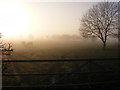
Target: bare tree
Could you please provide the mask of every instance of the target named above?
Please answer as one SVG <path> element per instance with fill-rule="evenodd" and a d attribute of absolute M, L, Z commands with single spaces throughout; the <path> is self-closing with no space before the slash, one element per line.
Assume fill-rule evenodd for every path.
<path fill-rule="evenodd" d="M 10 43 L 7 44 L 2 41 L 2 36 L 0 32 L 0 52 L 1 58 L 0 59 L 3 60 L 10 60 L 10 55 L 11 55 L 13 51 L 12 44 Z M 6 70 L 8 65 L 10 65 L 6 62 L 2 62 L 2 71 L 5 72 L 5 70 Z M 9 56 L 7 58 L 4 56 Z"/>
<path fill-rule="evenodd" d="M 103 48 L 107 47 L 106 46 L 106 43 L 108 39 L 108 37 L 112 36 L 113 34 L 117 33 L 117 28 L 116 23 L 118 18 L 116 18 L 118 14 L 118 6 L 117 2 L 103 2 L 99 3 L 95 5 L 91 8 L 88 11 L 82 18 L 81 22 L 82 28 L 81 26 L 80 30 L 82 33 L 83 37 L 92 38 L 90 37 L 95 37 L 99 38 L 102 42 L 103 44 Z"/>

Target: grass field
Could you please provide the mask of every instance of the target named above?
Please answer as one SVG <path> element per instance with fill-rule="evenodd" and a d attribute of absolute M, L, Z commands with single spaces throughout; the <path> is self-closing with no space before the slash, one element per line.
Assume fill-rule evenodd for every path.
<path fill-rule="evenodd" d="M 22 42 L 16 42 L 14 45 L 14 49 L 15 49 L 12 56 L 11 55 L 11 60 L 36 60 L 55 59 L 70 59 L 89 58 L 98 58 L 115 57 L 119 57 L 119 51 L 116 46 L 111 45 L 104 50 L 102 49 L 100 44 L 96 44 L 88 43 L 84 44 L 80 42 L 76 41 L 42 41 L 26 42 L 20 41 Z M 23 63 L 8 63 L 7 66 L 8 67 L 5 72 L 8 73 L 46 73 L 65 72 L 78 72 L 82 71 L 85 72 L 89 71 L 89 65 L 84 65 L 86 66 L 82 68 L 78 68 L 83 64 L 87 62 L 86 61 L 83 61 L 79 62 L 53 62 L 31 63 L 27 62 Z M 3 85 L 42 85 L 46 84 L 48 85 L 52 83 L 54 83 L 54 79 L 60 79 L 58 83 L 56 84 L 77 83 L 75 84 L 82 82 L 89 82 L 89 75 L 86 75 L 83 74 L 79 75 L 68 75 L 70 76 L 64 75 L 59 76 L 61 75 L 54 76 L 56 75 L 50 76 L 52 75 L 42 76 L 37 76 L 39 77 L 31 76 L 28 77 L 26 76 L 20 77 L 22 76 L 8 77 L 3 77 Z M 110 73 L 105 74 L 103 73 L 97 73 L 92 76 L 92 81 L 102 81 L 106 80 L 109 81 L 109 79 L 114 77 L 115 74 L 111 74 L 110 76 Z M 117 61 L 105 61 L 99 62 L 101 61 L 94 61 L 99 65 L 101 65 L 109 70 L 110 65 L 111 66 L 116 66 L 112 69 L 115 70 L 119 69 L 119 65 L 120 63 Z M 97 67 L 93 65 L 92 70 L 94 71 L 98 71 L 103 69 L 101 68 L 95 68 Z"/>
<path fill-rule="evenodd" d="M 49 41 L 45 40 L 47 41 L 41 41 L 25 42 L 21 42 L 23 41 L 16 43 L 15 43 L 14 47 L 15 49 L 13 53 L 12 58 L 19 59 L 24 59 L 22 60 L 29 59 L 27 60 L 33 59 L 31 60 L 50 59 L 56 59 L 73 58 L 83 58 L 100 57 L 117 57 L 118 55 L 118 50 L 117 45 L 110 45 L 112 46 L 108 45 L 108 46 L 104 51 L 102 48 L 101 43 L 87 43 L 83 42 L 66 40 L 60 41 L 61 40 L 57 41 Z"/>

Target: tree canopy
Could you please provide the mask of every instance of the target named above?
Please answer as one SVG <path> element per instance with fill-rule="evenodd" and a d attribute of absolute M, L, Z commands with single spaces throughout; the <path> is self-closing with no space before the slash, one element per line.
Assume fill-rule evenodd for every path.
<path fill-rule="evenodd" d="M 81 22 L 81 26 L 82 25 L 80 29 L 81 33 L 82 31 L 82 36 L 88 38 L 94 37 L 98 38 L 102 41 L 103 45 L 103 49 L 104 48 L 106 47 L 106 43 L 108 39 L 108 37 L 109 37 L 117 33 L 118 26 L 117 28 L 118 23 L 117 25 L 118 19 L 118 3 L 116 2 L 101 2 L 95 5 L 91 8 L 89 9 L 87 13 L 83 15 Z"/>

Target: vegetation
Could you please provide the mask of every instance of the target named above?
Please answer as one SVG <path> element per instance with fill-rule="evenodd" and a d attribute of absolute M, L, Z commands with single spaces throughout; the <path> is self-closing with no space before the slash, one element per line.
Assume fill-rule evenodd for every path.
<path fill-rule="evenodd" d="M 117 43 L 111 42 L 111 44 L 109 43 L 108 47 L 104 51 L 100 48 L 101 46 L 99 42 L 95 43 L 96 42 L 92 43 L 83 41 L 80 42 L 79 40 L 74 41 L 76 40 L 63 40 L 59 41 L 61 40 L 56 41 L 52 40 L 45 41 L 44 39 L 44 41 L 40 40 L 35 40 L 37 41 L 31 41 L 31 43 L 33 43 L 28 45 L 29 41 L 24 43 L 22 42 L 24 41 L 21 41 L 17 42 L 17 41 L 13 43 L 14 45 L 15 50 L 12 56 L 13 59 L 22 60 L 33 60 L 50 59 L 62 59 L 69 58 L 67 59 L 74 58 L 95 58 L 99 57 L 97 58 L 113 57 L 117 57 L 118 55 Z"/>
<path fill-rule="evenodd" d="M 110 36 L 112 36 L 116 34 L 117 32 L 118 34 L 118 22 L 117 24 L 118 20 L 118 3 L 112 2 L 100 2 L 102 3 L 97 3 L 99 4 L 95 5 L 91 8 L 89 10 L 83 17 L 81 21 L 82 21 L 82 28 L 80 28 L 80 30 L 82 33 L 83 37 L 86 37 L 91 38 L 89 37 L 97 38 L 101 40 L 103 44 L 103 48 L 107 47 L 106 46 L 106 43 Z"/>
<path fill-rule="evenodd" d="M 2 36 L 0 32 L 0 50 L 1 60 L 10 60 L 10 55 L 11 55 L 13 51 L 11 43 L 9 43 L 7 44 L 2 41 Z M 3 74 L 8 67 L 8 63 L 6 63 L 2 62 L 2 70 Z"/>
<path fill-rule="evenodd" d="M 77 41 L 73 41 L 65 40 L 61 41 L 33 41 L 31 45 L 28 45 L 29 41 L 24 43 L 22 42 L 24 41 L 18 42 L 13 42 L 15 43 L 14 46 L 16 48 L 11 58 L 13 60 L 34 60 L 53 59 L 68 59 L 91 58 L 99 58 L 104 57 L 102 58 L 109 57 L 118 57 L 118 50 L 114 44 L 109 46 L 106 50 L 103 50 L 101 49 L 99 44 L 92 44 L 92 43 L 88 45 L 87 43 L 85 44 L 83 44 Z M 39 73 L 44 74 L 49 73 L 53 73 L 72 72 L 89 72 L 89 64 L 86 64 L 86 65 L 82 67 L 80 66 L 88 62 L 86 61 L 83 61 L 79 62 L 48 62 L 32 63 L 28 62 L 20 63 L 10 63 L 6 72 L 7 73 L 31 73 L 29 74 L 35 73 Z M 52 85 L 69 84 L 73 84 L 86 83 L 90 82 L 89 75 L 87 74 L 73 74 L 71 75 L 59 74 L 57 75 L 51 75 L 31 76 L 23 76 L 3 77 L 3 85 L 35 85 L 33 86 L 42 85 L 49 85 L 46 87 L 52 87 Z M 97 61 L 93 62 L 98 64 L 92 65 L 92 71 L 100 71 L 104 69 L 102 68 L 98 68 L 97 65 L 106 68 L 106 70 L 110 70 L 109 66 L 114 66 L 113 71 L 119 69 L 119 65 L 118 61 Z M 109 81 L 114 77 L 116 73 L 95 73 L 97 74 L 92 74 L 92 80 L 93 82 L 106 81 L 104 80 Z M 90 86 L 88 85 L 85 87 L 83 85 L 83 88 L 87 88 Z M 77 88 L 76 86 L 74 87 L 74 86 L 70 88 Z M 82 86 L 77 86 L 80 87 Z M 98 86 L 93 86 L 96 87 Z"/>

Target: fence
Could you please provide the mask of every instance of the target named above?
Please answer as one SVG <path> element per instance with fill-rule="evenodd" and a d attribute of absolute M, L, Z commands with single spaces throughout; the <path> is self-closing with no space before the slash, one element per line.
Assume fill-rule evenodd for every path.
<path fill-rule="evenodd" d="M 10 62 L 8 63 L 24 63 L 24 64 L 29 62 L 30 63 L 34 63 L 36 62 L 43 63 L 47 62 L 52 63 L 56 63 L 54 67 L 52 67 L 52 70 L 57 68 L 61 69 L 58 67 L 63 67 L 62 64 L 64 64 L 64 67 L 72 63 L 71 66 L 72 68 L 68 67 L 73 70 L 65 72 L 65 70 L 59 70 L 56 72 L 51 72 L 51 71 L 47 73 L 3 73 L 2 76 L 5 77 L 14 77 L 18 76 L 23 77 L 36 77 L 43 76 L 41 77 L 48 76 L 47 79 L 52 78 L 52 82 L 51 80 L 49 84 L 47 81 L 43 81 L 39 83 L 36 85 L 18 85 L 12 86 L 6 85 L 8 86 L 1 86 L 4 88 L 56 88 L 70 88 L 93 89 L 98 89 L 98 90 L 102 89 L 102 90 L 106 88 L 109 89 L 120 89 L 120 58 L 85 58 L 81 59 L 68 59 L 50 60 L 8 60 L 0 61 L 4 63 Z M 46 82 L 46 84 L 42 84 L 42 82 Z M 54 79 L 53 77 L 54 75 Z M 22 81 L 21 82 L 22 84 Z"/>

